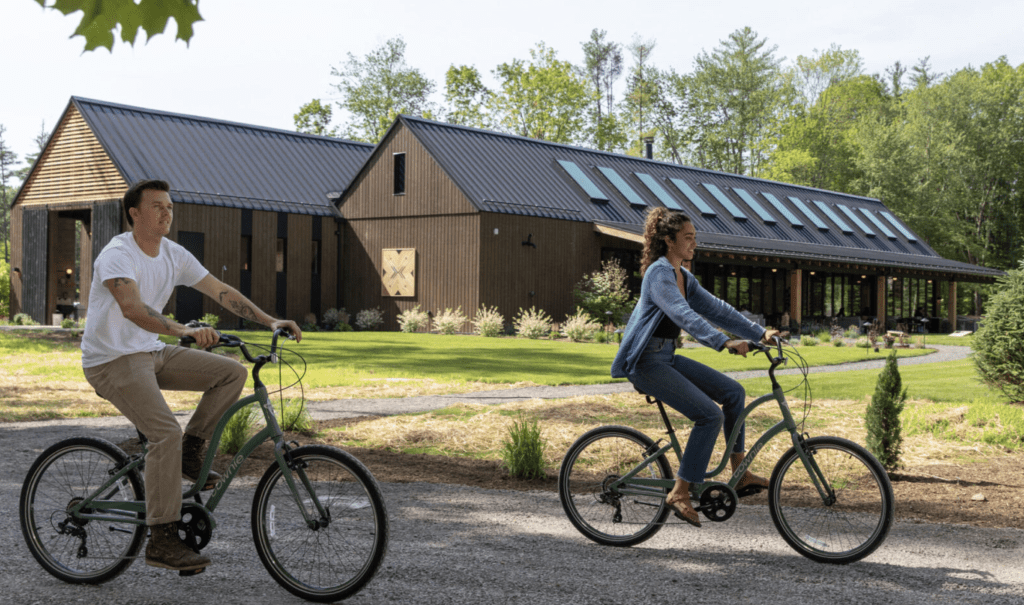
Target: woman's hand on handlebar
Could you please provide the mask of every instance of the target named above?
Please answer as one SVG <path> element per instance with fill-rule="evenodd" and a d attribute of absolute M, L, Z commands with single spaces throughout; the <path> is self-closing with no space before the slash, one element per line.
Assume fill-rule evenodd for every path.
<path fill-rule="evenodd" d="M 772 339 L 774 336 L 778 336 L 783 341 L 787 340 L 789 336 L 789 332 L 782 332 L 778 330 L 771 329 L 766 331 L 761 342 L 768 345 L 773 345 L 775 344 Z"/>
<path fill-rule="evenodd" d="M 730 340 L 725 343 L 725 348 L 729 349 L 731 354 L 737 354 L 745 357 L 750 350 L 750 343 L 746 340 Z"/>
<path fill-rule="evenodd" d="M 283 330 L 293 336 L 296 342 L 300 342 L 302 335 L 301 330 L 295 322 L 291 320 L 275 320 L 270 326 L 271 330 L 275 331 L 279 329 Z"/>

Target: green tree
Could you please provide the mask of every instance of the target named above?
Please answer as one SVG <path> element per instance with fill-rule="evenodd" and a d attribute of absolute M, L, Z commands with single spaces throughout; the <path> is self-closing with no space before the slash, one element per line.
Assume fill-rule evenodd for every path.
<path fill-rule="evenodd" d="M 165 31 L 169 21 L 172 17 L 177 25 L 176 39 L 188 43 L 193 35 L 193 25 L 202 19 L 198 9 L 199 0 L 52 0 L 35 0 L 40 6 L 58 11 L 66 15 L 82 11 L 81 21 L 71 37 L 82 36 L 85 40 L 85 52 L 102 47 L 112 51 L 115 30 L 120 30 L 121 41 L 133 45 L 140 29 L 144 30 L 148 39 Z"/>
<path fill-rule="evenodd" d="M 591 114 L 593 145 L 597 149 L 605 151 L 613 151 L 621 147 L 624 141 L 621 125 L 615 114 L 615 105 L 614 86 L 624 70 L 621 44 L 606 40 L 607 31 L 595 29 L 591 33 L 590 39 L 582 44 L 584 55 L 584 68 L 590 83 L 596 93 L 592 104 Z"/>
<path fill-rule="evenodd" d="M 28 175 L 45 148 L 50 136 L 49 131 L 45 128 L 45 119 L 41 124 L 41 129 L 39 134 L 33 139 L 37 146 L 37 150 L 32 153 L 26 154 L 24 160 L 25 166 L 13 172 L 14 177 L 23 183 L 28 177 Z"/>
<path fill-rule="evenodd" d="M 766 38 L 759 39 L 750 27 L 732 32 L 712 53 L 703 52 L 696 57 L 694 72 L 689 80 L 688 93 L 690 97 L 694 133 L 693 156 L 699 166 L 742 175 L 760 176 L 764 170 L 774 142 L 778 140 L 780 128 L 789 111 L 795 94 L 792 84 L 782 75 L 781 60 L 775 56 L 776 46 L 768 47 Z"/>
<path fill-rule="evenodd" d="M 628 274 L 617 259 L 602 262 L 602 269 L 584 276 L 574 289 L 574 298 L 578 306 L 599 322 L 611 321 L 616 325 L 623 325 L 628 319 L 628 313 L 632 311 L 634 304 L 629 287 Z"/>
<path fill-rule="evenodd" d="M 342 68 L 333 67 L 331 75 L 341 78 L 340 83 L 333 85 L 343 97 L 337 104 L 354 118 L 346 127 L 346 136 L 352 139 L 374 143 L 378 143 L 394 120 L 400 114 L 430 116 L 432 105 L 428 98 L 435 88 L 434 83 L 423 75 L 421 71 L 407 65 L 405 59 L 406 44 L 400 36 L 388 40 L 381 46 L 373 50 L 361 59 L 348 52 L 348 60 Z"/>
<path fill-rule="evenodd" d="M 9 259 L 10 223 L 10 207 L 17 192 L 8 186 L 8 180 L 14 175 L 11 169 L 17 162 L 17 156 L 9 147 L 5 139 L 6 127 L 0 123 L 0 237 L 3 243 L 3 259 L 6 263 Z"/>
<path fill-rule="evenodd" d="M 798 56 L 793 67 L 788 71 L 799 100 L 806 107 L 812 107 L 824 91 L 830 87 L 835 86 L 863 75 L 863 61 L 857 50 L 843 50 L 839 45 L 833 44 L 825 51 L 814 50 L 812 57 Z"/>
<path fill-rule="evenodd" d="M 875 456 L 887 471 L 891 471 L 899 468 L 902 442 L 902 428 L 900 415 L 903 410 L 907 396 L 907 389 L 903 388 L 895 351 L 887 359 L 886 364 L 877 381 L 874 395 L 866 410 L 865 422 L 867 431 L 867 447 Z"/>
<path fill-rule="evenodd" d="M 1015 269 L 1011 270 L 997 282 L 994 295 L 989 299 L 985 320 L 975 335 L 973 347 L 974 351 L 973 359 L 980 375 L 987 384 L 999 389 L 1013 402 L 1024 402 L 1024 349 L 1019 345 L 1024 333 L 1024 261 Z"/>
<path fill-rule="evenodd" d="M 627 48 L 634 62 L 628 70 L 621 115 L 627 142 L 627 154 L 640 156 L 644 153 L 643 138 L 655 135 L 655 115 L 663 99 L 663 85 L 661 72 L 653 65 L 652 56 L 657 44 L 655 39 L 644 39 L 636 34 Z"/>
<path fill-rule="evenodd" d="M 578 144 L 585 141 L 586 112 L 596 93 L 568 62 L 559 60 L 556 51 L 541 43 L 529 51 L 532 59 L 528 62 L 518 59 L 499 65 L 493 72 L 499 83 L 499 92 L 491 97 L 490 109 L 499 128 L 513 134 L 557 143 Z"/>
<path fill-rule="evenodd" d="M 312 99 L 311 101 L 303 105 L 293 117 L 297 132 L 316 135 L 334 137 L 338 136 L 338 127 L 330 127 L 333 111 L 329 104 L 325 105 L 318 99 Z"/>
<path fill-rule="evenodd" d="M 487 108 L 493 93 L 483 84 L 480 72 L 473 66 L 460 65 L 460 66 L 451 65 L 446 73 L 445 92 L 446 114 L 445 118 L 448 123 L 480 128 L 490 128 L 491 121 Z"/>

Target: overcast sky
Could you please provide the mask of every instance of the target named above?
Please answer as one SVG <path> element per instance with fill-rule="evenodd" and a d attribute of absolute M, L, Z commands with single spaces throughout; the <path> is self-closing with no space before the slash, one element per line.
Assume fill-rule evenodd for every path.
<path fill-rule="evenodd" d="M 564 60 L 582 64 L 581 44 L 594 28 L 608 30 L 608 39 L 626 44 L 636 35 L 658 42 L 651 59 L 656 66 L 689 73 L 697 53 L 713 50 L 731 32 L 749 25 L 788 61 L 834 44 L 860 51 L 868 73 L 880 73 L 898 59 L 909 66 L 928 55 L 935 71 L 948 73 L 970 65 L 977 67 L 1005 55 L 1013 66 L 1024 62 L 1024 3 L 1020 0 L 862 0 L 856 3 L 788 0 L 693 1 L 521 0 L 503 3 L 456 0 L 370 2 L 339 0 L 204 0 L 199 5 L 205 21 L 197 24 L 190 46 L 175 41 L 173 20 L 166 33 L 132 47 L 115 41 L 113 54 L 104 49 L 83 54 L 83 38 L 69 39 L 81 13 L 66 17 L 53 10 L 44 10 L 33 0 L 0 0 L 0 56 L 3 62 L 0 96 L 0 123 L 7 127 L 6 142 L 20 157 L 35 150 L 34 139 L 43 123 L 52 131 L 72 95 L 118 103 L 291 130 L 295 111 L 310 99 L 337 100 L 330 67 L 342 65 L 348 52 L 361 57 L 391 37 L 402 36 L 407 44 L 407 63 L 423 71 L 440 88 L 450 64 L 474 64 L 493 85 L 490 73 L 498 64 L 529 56 L 529 50 L 542 40 Z"/>

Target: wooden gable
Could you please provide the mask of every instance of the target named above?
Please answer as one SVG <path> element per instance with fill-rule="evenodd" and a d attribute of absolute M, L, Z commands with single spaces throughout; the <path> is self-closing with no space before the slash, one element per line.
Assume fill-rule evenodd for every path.
<path fill-rule="evenodd" d="M 117 168 L 75 106 L 71 104 L 66 112 L 15 203 L 25 206 L 45 204 L 117 199 L 123 195 L 128 186 Z"/>

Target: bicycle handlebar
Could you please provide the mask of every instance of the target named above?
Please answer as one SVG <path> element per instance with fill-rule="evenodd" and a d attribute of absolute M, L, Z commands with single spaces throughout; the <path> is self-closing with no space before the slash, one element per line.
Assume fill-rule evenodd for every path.
<path fill-rule="evenodd" d="M 278 328 L 273 334 L 269 356 L 262 355 L 253 357 L 246 347 L 247 343 L 237 336 L 232 334 L 227 334 L 217 331 L 218 342 L 210 349 L 220 347 L 239 348 L 246 360 L 252 364 L 274 360 L 277 352 L 277 343 L 279 336 L 283 335 L 290 340 L 295 340 L 295 336 L 283 328 Z M 178 346 L 189 346 L 196 343 L 194 338 L 190 336 L 179 337 Z M 207 324 L 194 320 L 184 324 L 188 327 L 192 328 L 213 327 Z"/>

